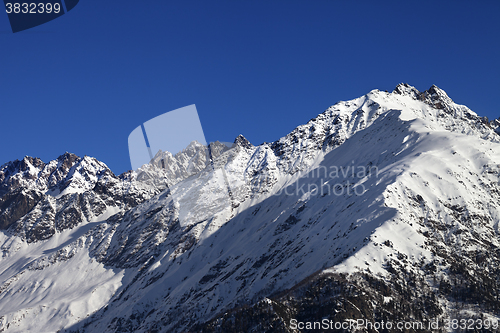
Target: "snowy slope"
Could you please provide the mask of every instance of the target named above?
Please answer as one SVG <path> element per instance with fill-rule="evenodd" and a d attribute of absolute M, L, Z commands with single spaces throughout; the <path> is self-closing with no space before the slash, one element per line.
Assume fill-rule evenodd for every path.
<path fill-rule="evenodd" d="M 4 255 L 0 260 L 0 328 L 8 332 L 22 332 L 37 327 L 43 331 L 55 331 L 63 327 L 71 331 L 149 331 L 180 332 L 239 305 L 252 304 L 277 292 L 289 289 L 313 275 L 361 272 L 385 278 L 403 271 L 427 278 L 422 265 L 434 264 L 445 279 L 454 261 L 498 249 L 498 223 L 500 219 L 500 136 L 496 133 L 498 121 L 488 122 L 464 106 L 455 104 L 444 91 L 434 86 L 422 93 L 403 83 L 391 93 L 375 90 L 357 99 L 338 103 L 276 142 L 253 146 L 240 135 L 231 149 L 215 144 L 214 164 L 209 163 L 205 147 L 194 142 L 176 157 L 165 151 L 157 154 L 154 165 L 144 167 L 137 173 L 116 177 L 102 164 L 89 158 L 77 159 L 57 174 L 52 170 L 61 163 L 23 160 L 27 166 L 3 165 L 0 176 L 4 198 L 17 190 L 35 191 L 18 215 L 28 210 L 21 218 L 9 213 L 9 205 L 0 206 L 0 213 L 10 218 L 0 240 Z M 76 212 L 77 219 L 65 224 L 64 213 Z M 443 315 L 453 307 L 453 302 L 443 298 Z M 497 259 L 492 259 L 477 269 L 487 270 Z M 166 170 L 160 167 L 161 158 L 168 161 Z M 48 226 L 37 232 L 39 224 Z"/>

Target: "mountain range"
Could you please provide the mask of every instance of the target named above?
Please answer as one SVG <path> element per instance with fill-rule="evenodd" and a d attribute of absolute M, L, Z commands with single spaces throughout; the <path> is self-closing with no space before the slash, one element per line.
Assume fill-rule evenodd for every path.
<path fill-rule="evenodd" d="M 231 146 L 218 142 L 205 146 L 195 141 L 178 154 L 159 151 L 150 164 L 118 176 L 97 159 L 67 153 L 48 163 L 29 157 L 4 164 L 0 169 L 0 332 L 306 332 L 296 323 L 343 322 L 361 319 L 373 322 L 404 322 L 439 323 L 442 332 L 461 328 L 444 329 L 449 320 L 500 321 L 500 119 L 490 120 L 451 100 L 445 91 L 434 85 L 422 93 L 408 84 L 400 84 L 391 92 L 374 90 L 361 97 L 337 103 L 275 142 L 253 145 L 240 134 Z M 384 332 L 364 327 L 343 329 L 352 332 Z M 432 331 L 412 328 L 404 332 Z M 481 326 L 476 331 L 495 331 Z"/>

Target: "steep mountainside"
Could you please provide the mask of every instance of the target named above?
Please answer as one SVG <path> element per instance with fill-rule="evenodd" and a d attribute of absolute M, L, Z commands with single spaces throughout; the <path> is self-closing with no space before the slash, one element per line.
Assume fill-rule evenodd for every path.
<path fill-rule="evenodd" d="M 253 146 L 241 135 L 231 147 L 216 142 L 207 147 L 194 142 L 181 153 L 158 152 L 151 164 L 118 177 L 96 159 L 66 154 L 47 164 L 29 157 L 3 165 L 0 169 L 0 245 L 4 255 L 0 260 L 0 331 L 11 332 L 37 331 L 120 332 L 298 332 L 290 321 L 342 320 L 363 318 L 375 321 L 431 320 L 493 318 L 500 319 L 500 243 L 498 226 L 500 219 L 500 120 L 491 121 L 452 101 L 444 91 L 435 86 L 424 92 L 402 83 L 391 93 L 375 90 L 360 98 L 338 103 L 278 141 Z"/>

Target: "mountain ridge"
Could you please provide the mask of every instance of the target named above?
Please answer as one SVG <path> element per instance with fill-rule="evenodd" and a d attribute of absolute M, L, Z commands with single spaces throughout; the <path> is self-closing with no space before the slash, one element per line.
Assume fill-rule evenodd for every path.
<path fill-rule="evenodd" d="M 12 331 L 29 327 L 36 312 L 47 330 L 62 325 L 69 331 L 186 331 L 193 327 L 203 332 L 220 331 L 236 319 L 223 313 L 236 313 L 259 332 L 272 323 L 285 332 L 291 332 L 289 321 L 294 316 L 315 317 L 298 309 L 312 305 L 300 293 L 289 293 L 296 285 L 308 291 L 334 286 L 343 291 L 313 305 L 323 307 L 345 319 L 354 313 L 345 307 L 348 302 L 359 305 L 363 315 L 374 319 L 398 317 L 396 304 L 371 308 L 369 304 L 385 304 L 384 297 L 392 297 L 424 320 L 448 316 L 459 303 L 452 298 L 462 289 L 453 279 L 457 276 L 478 286 L 497 283 L 484 275 L 500 264 L 497 254 L 500 189 L 500 138 L 494 131 L 498 122 L 485 120 L 464 106 L 455 104 L 443 91 L 434 86 L 422 93 L 409 85 L 401 84 L 391 94 L 375 90 L 359 98 L 336 104 L 279 140 L 254 146 L 241 136 L 235 139 L 235 147 L 220 146 L 211 166 L 203 149 L 182 156 L 179 166 L 194 165 L 195 172 L 170 176 L 155 163 L 138 171 L 116 176 L 103 171 L 101 177 L 70 167 L 94 186 L 76 186 L 73 193 L 51 192 L 31 215 L 15 221 L 1 235 L 2 261 L 12 268 L 0 270 L 0 328 Z M 107 290 L 99 301 L 89 293 L 81 294 L 64 280 L 46 276 L 60 265 L 70 268 L 78 265 L 103 274 L 97 282 Z M 50 287 L 38 292 L 47 296 L 48 303 L 21 296 L 13 297 L 18 310 L 6 310 L 7 295 L 25 295 L 22 290 L 41 277 L 64 287 L 65 298 Z M 423 305 L 402 302 L 407 278 L 417 281 L 419 288 L 410 296 L 415 300 L 425 292 L 431 312 Z M 499 314 L 487 307 L 475 308 L 476 299 L 465 293 L 464 310 L 493 317 Z M 364 285 L 371 294 L 356 301 L 343 287 L 351 283 L 360 293 Z M 24 236 L 43 221 L 51 232 L 31 238 Z M 470 269 L 452 271 L 464 262 L 476 271 L 477 279 L 462 274 Z M 31 261 L 19 267 L 22 252 L 30 253 Z M 226 172 L 232 195 L 225 190 L 221 169 Z M 47 304 L 65 313 L 64 318 L 45 309 Z M 79 175 L 65 186 L 81 184 Z M 0 180 L 8 179 L 3 165 L 0 171 Z M 99 170 L 100 165 L 88 162 L 87 168 Z M 254 311 L 230 310 L 245 305 Z M 80 218 L 63 219 L 75 211 Z M 264 313 L 272 314 L 271 319 L 259 320 Z M 80 281 L 82 285 L 96 288 L 96 284 Z M 377 292 L 376 284 L 384 287 L 385 293 Z M 291 306 L 282 295 L 294 298 Z M 167 179 L 167 186 L 154 182 Z M 43 250 L 37 256 L 34 245 Z M 447 293 L 447 283 L 455 289 Z"/>

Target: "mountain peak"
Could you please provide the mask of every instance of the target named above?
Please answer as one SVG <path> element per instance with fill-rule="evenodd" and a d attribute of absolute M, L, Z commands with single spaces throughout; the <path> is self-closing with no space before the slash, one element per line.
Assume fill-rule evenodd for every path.
<path fill-rule="evenodd" d="M 57 158 L 57 160 L 64 171 L 66 171 L 70 169 L 76 162 L 80 160 L 80 157 L 72 153 L 66 152 L 65 153 Z"/>
<path fill-rule="evenodd" d="M 454 102 L 449 97 L 446 92 L 435 85 L 432 85 L 430 88 L 422 93 L 420 98 L 425 102 L 430 105 L 438 109 L 444 109 L 446 105 L 449 105 Z"/>
<path fill-rule="evenodd" d="M 244 148 L 250 148 L 254 146 L 244 137 L 244 136 L 240 134 L 235 138 L 234 143 L 238 146 L 240 146 Z"/>
<path fill-rule="evenodd" d="M 409 96 L 415 99 L 418 99 L 421 93 L 421 92 L 414 87 L 406 83 L 401 83 L 397 85 L 393 91 L 393 93 L 394 93 L 405 96 Z"/>
<path fill-rule="evenodd" d="M 450 109 L 454 104 L 453 100 L 449 97 L 445 91 L 441 89 L 437 86 L 433 84 L 429 89 L 422 92 L 410 85 L 406 83 L 399 83 L 393 91 L 393 93 L 398 94 L 404 96 L 409 96 L 415 100 L 419 100 L 437 109 Z"/>
<path fill-rule="evenodd" d="M 39 167 L 43 167 L 45 164 L 42 160 L 36 157 L 34 158 L 30 156 L 25 156 L 21 162 L 20 160 L 20 170 L 22 171 L 26 171 L 29 167 L 29 165 L 31 165 L 37 168 Z"/>

